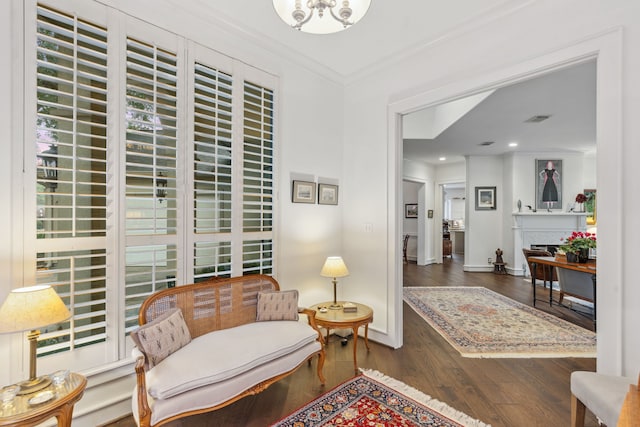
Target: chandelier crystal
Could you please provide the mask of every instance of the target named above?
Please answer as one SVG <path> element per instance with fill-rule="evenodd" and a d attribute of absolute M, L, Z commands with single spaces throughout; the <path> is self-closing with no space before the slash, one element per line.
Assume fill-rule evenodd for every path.
<path fill-rule="evenodd" d="M 372 0 L 273 0 L 273 5 L 275 10 L 282 20 L 293 28 L 304 32 L 316 34 L 326 34 L 341 31 L 348 28 L 360 20 L 366 14 Z"/>

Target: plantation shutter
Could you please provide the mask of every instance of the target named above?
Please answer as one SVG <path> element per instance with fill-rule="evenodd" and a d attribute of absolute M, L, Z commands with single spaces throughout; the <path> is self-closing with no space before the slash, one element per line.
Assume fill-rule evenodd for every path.
<path fill-rule="evenodd" d="M 193 105 L 193 232 L 194 248 L 193 271 L 195 283 L 214 276 L 231 277 L 232 259 L 231 247 L 233 174 L 232 167 L 232 103 L 233 81 L 232 76 L 200 62 L 195 62 L 193 73 L 194 84 Z"/>
<path fill-rule="evenodd" d="M 273 274 L 273 254 L 272 241 L 273 219 L 273 151 L 274 147 L 273 134 L 274 104 L 273 90 L 245 80 L 244 84 L 243 131 L 243 232 L 246 236 L 243 240 L 243 253 L 242 262 L 243 274 Z M 248 238 L 248 236 L 261 237 L 260 239 Z"/>
<path fill-rule="evenodd" d="M 176 191 L 177 129 L 177 59 L 176 55 L 153 46 L 128 38 L 127 42 L 126 129 L 126 223 L 127 235 L 141 235 L 176 234 Z"/>
<path fill-rule="evenodd" d="M 128 36 L 126 48 L 126 78 L 125 205 L 126 216 L 125 293 L 125 332 L 129 332 L 136 326 L 139 306 L 146 297 L 157 290 L 175 285 L 178 269 L 178 201 L 176 191 L 178 136 L 177 128 L 178 116 L 178 62 L 176 54 L 153 44 L 146 43 Z"/>
<path fill-rule="evenodd" d="M 106 341 L 107 337 L 106 316 L 106 218 L 107 196 L 106 186 L 107 132 L 107 30 L 102 27 L 68 14 L 61 13 L 43 6 L 37 6 L 37 46 L 36 179 L 37 216 L 36 227 L 37 284 L 50 284 L 56 290 L 70 310 L 72 316 L 68 321 L 43 328 L 41 338 L 38 343 L 38 355 L 59 353 Z"/>
<path fill-rule="evenodd" d="M 231 232 L 232 161 L 232 77 L 205 65 L 195 63 L 194 126 L 194 231 L 199 234 L 208 233 Z"/>

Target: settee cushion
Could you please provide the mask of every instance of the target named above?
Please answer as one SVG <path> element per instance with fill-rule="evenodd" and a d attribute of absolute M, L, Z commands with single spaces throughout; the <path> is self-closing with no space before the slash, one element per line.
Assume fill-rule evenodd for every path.
<path fill-rule="evenodd" d="M 297 321 L 282 321 L 280 322 L 256 322 L 232 328 L 215 331 L 193 339 L 189 345 L 180 349 L 147 372 L 146 377 L 149 394 L 156 399 L 165 399 L 196 388 L 220 382 L 291 353 L 318 339 L 318 333 L 306 323 Z"/>
<path fill-rule="evenodd" d="M 221 404 L 233 398 L 246 390 L 275 376 L 285 374 L 304 362 L 308 357 L 320 351 L 322 347 L 319 341 L 314 341 L 298 350 L 268 363 L 263 364 L 255 368 L 231 378 L 216 383 L 193 389 L 167 399 L 155 399 L 149 395 L 148 400 L 152 411 L 151 420 L 151 425 L 155 425 L 166 419 L 191 411 L 204 409 Z M 138 402 L 136 398 L 137 388 L 133 392 L 132 410 L 135 419 L 139 420 Z"/>
<path fill-rule="evenodd" d="M 298 290 L 290 290 L 288 291 L 263 291 L 258 293 L 257 300 L 257 315 L 256 320 L 259 321 L 298 320 Z"/>
<path fill-rule="evenodd" d="M 140 327 L 131 333 L 131 337 L 140 350 L 145 356 L 145 360 L 148 370 L 161 362 L 168 356 L 191 342 L 191 336 L 181 311 L 178 307 L 167 312 L 150 322 Z"/>

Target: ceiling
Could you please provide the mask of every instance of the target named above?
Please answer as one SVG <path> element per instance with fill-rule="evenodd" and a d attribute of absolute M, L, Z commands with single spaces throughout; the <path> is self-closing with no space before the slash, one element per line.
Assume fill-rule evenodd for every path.
<path fill-rule="evenodd" d="M 492 22 L 530 4 L 532 0 L 372 0 L 369 11 L 361 21 L 347 30 L 327 35 L 308 34 L 291 29 L 276 15 L 271 0 L 160 0 L 169 8 L 173 7 L 223 26 L 261 47 L 295 61 L 337 81 L 347 83 L 366 73 L 410 55 L 416 50 Z M 462 161 L 465 155 L 495 155 L 510 151 L 595 151 L 595 63 L 590 63 L 497 90 L 435 138 L 405 140 L 403 157 L 433 164 L 441 164 L 440 157 L 446 157 L 448 162 Z M 523 123 L 530 117 L 549 113 L 552 117 L 540 123 Z M 507 148 L 506 144 L 512 141 L 518 142 L 518 148 Z M 494 145 L 482 146 L 478 144 L 494 140 Z M 106 0 L 113 4 L 129 0 Z"/>
<path fill-rule="evenodd" d="M 594 152 L 596 147 L 596 61 L 591 61 L 496 90 L 467 113 L 433 139 L 404 139 L 404 158 L 434 164 L 464 161 L 464 155 L 500 155 L 511 151 L 528 152 L 573 152 Z M 533 116 L 551 116 L 542 122 L 526 122 Z M 517 147 L 508 147 L 511 142 L 518 143 Z"/>
<path fill-rule="evenodd" d="M 191 11 L 201 17 L 210 17 L 218 22 L 225 22 L 262 44 L 269 44 L 268 48 L 290 52 L 311 62 L 343 79 L 406 55 L 414 50 L 478 25 L 486 23 L 526 4 L 532 0 L 372 0 L 369 10 L 361 21 L 344 31 L 326 35 L 308 34 L 292 29 L 277 16 L 271 0 L 165 0 L 179 9 Z"/>

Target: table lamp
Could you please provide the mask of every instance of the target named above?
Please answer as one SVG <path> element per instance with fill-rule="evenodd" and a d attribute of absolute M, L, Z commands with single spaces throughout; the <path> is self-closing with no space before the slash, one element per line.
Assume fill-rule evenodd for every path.
<path fill-rule="evenodd" d="M 30 374 L 29 379 L 18 384 L 21 388 L 18 394 L 24 395 L 29 394 L 47 387 L 51 382 L 48 376 L 36 377 L 36 355 L 37 341 L 40 334 L 39 328 L 67 320 L 71 315 L 64 303 L 53 288 L 47 285 L 34 286 L 18 288 L 11 291 L 0 309 L 0 334 L 29 331 L 28 338 L 30 345 Z"/>
<path fill-rule="evenodd" d="M 333 303 L 328 307 L 331 309 L 340 309 L 341 305 L 337 304 L 336 293 L 336 286 L 338 277 L 344 277 L 350 275 L 347 267 L 341 257 L 337 256 L 329 256 L 326 260 L 320 272 L 321 276 L 326 277 L 331 277 L 333 285 L 333 296 L 334 294 Z"/>

